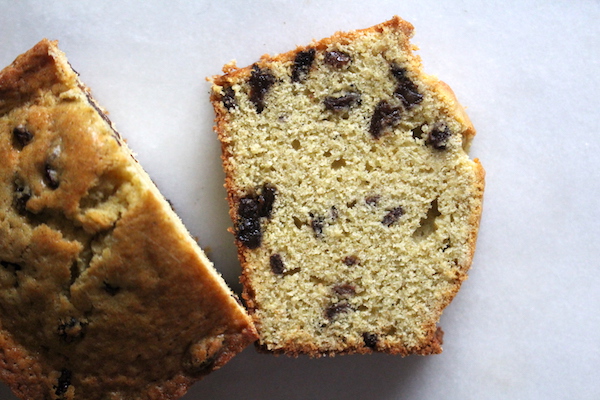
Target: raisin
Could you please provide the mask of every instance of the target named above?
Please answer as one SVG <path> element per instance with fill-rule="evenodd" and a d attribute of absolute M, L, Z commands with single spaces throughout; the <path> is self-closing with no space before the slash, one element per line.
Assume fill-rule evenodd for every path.
<path fill-rule="evenodd" d="M 71 385 L 72 373 L 70 370 L 63 368 L 58 379 L 57 384 L 58 385 L 54 386 L 56 395 L 59 396 L 65 395 L 67 391 L 69 386 Z"/>
<path fill-rule="evenodd" d="M 20 150 L 28 144 L 33 138 L 33 134 L 23 125 L 19 125 L 13 129 L 13 144 L 16 148 Z"/>
<path fill-rule="evenodd" d="M 353 266 L 357 264 L 358 264 L 358 259 L 356 256 L 352 255 L 351 256 L 347 256 L 342 259 L 342 261 L 345 265 L 349 266 Z"/>
<path fill-rule="evenodd" d="M 324 62 L 329 65 L 335 68 L 341 68 L 345 66 L 350 63 L 352 59 L 350 55 L 344 52 L 340 51 L 330 51 L 325 53 L 324 58 Z"/>
<path fill-rule="evenodd" d="M 452 134 L 449 128 L 445 124 L 441 123 L 437 124 L 429 134 L 426 141 L 426 144 L 437 150 L 445 150 L 448 144 L 448 140 Z"/>
<path fill-rule="evenodd" d="M 249 96 L 250 100 L 255 106 L 257 113 L 262 113 L 265 107 L 264 99 L 266 94 L 273 84 L 275 84 L 276 78 L 268 68 L 261 69 L 256 65 L 254 65 L 248 82 L 250 86 L 250 92 Z"/>
<path fill-rule="evenodd" d="M 361 99 L 360 94 L 354 92 L 343 96 L 337 97 L 332 97 L 332 96 L 324 98 L 324 104 L 326 109 L 332 111 L 340 111 L 348 109 L 355 104 L 361 104 Z"/>
<path fill-rule="evenodd" d="M 60 339 L 66 343 L 71 343 L 75 341 L 84 337 L 87 324 L 86 322 L 82 322 L 72 316 L 71 318 L 61 322 L 58 327 L 57 330 Z"/>
<path fill-rule="evenodd" d="M 304 81 L 307 77 L 315 57 L 315 48 L 310 49 L 305 51 L 297 52 L 292 69 L 292 82 L 300 82 Z"/>
<path fill-rule="evenodd" d="M 223 93 L 221 100 L 226 109 L 230 111 L 231 110 L 237 107 L 237 102 L 235 98 L 235 93 L 232 87 L 228 87 L 224 88 Z"/>
<path fill-rule="evenodd" d="M 27 212 L 26 207 L 27 203 L 31 197 L 31 191 L 29 187 L 20 184 L 15 181 L 15 188 L 13 204 L 19 214 L 23 215 Z"/>
<path fill-rule="evenodd" d="M 245 246 L 250 249 L 255 249 L 261 246 L 262 238 L 262 234 L 260 221 L 258 215 L 253 218 L 249 218 L 245 217 L 241 218 L 237 225 L 236 236 L 239 241 Z"/>
<path fill-rule="evenodd" d="M 344 302 L 338 302 L 338 303 L 330 305 L 325 311 L 325 315 L 329 321 L 330 320 L 331 320 L 341 313 L 345 313 L 353 310 L 352 309 L 352 308 L 348 303 Z"/>
<path fill-rule="evenodd" d="M 259 209 L 259 215 L 262 217 L 270 218 L 277 191 L 275 187 L 267 183 L 263 185 L 262 190 L 258 197 Z"/>
<path fill-rule="evenodd" d="M 121 291 L 121 287 L 114 285 L 111 284 L 105 281 L 103 283 L 103 288 L 109 295 L 114 296 Z"/>
<path fill-rule="evenodd" d="M 375 139 L 379 139 L 382 135 L 384 130 L 395 125 L 401 119 L 401 109 L 398 107 L 394 107 L 384 100 L 382 100 L 376 106 L 370 123 L 369 132 Z"/>
<path fill-rule="evenodd" d="M 250 197 L 246 197 L 241 199 L 238 208 L 238 216 L 245 218 L 254 218 L 259 216 L 259 204 L 256 198 Z"/>
<path fill-rule="evenodd" d="M 274 254 L 270 256 L 270 264 L 271 270 L 274 274 L 278 275 L 282 275 L 286 269 L 284 263 L 280 254 Z"/>
<path fill-rule="evenodd" d="M 314 216 L 314 214 L 310 213 L 311 221 L 311 227 L 315 234 L 316 239 L 317 238 L 323 238 L 324 218 L 321 216 Z"/>
<path fill-rule="evenodd" d="M 395 90 L 394 95 L 400 99 L 406 108 L 410 108 L 418 104 L 422 101 L 423 97 L 418 91 L 417 87 L 406 75 L 406 70 L 396 65 L 392 65 L 391 70 L 393 76 L 397 80 L 398 84 Z"/>
<path fill-rule="evenodd" d="M 259 194 L 249 195 L 241 199 L 238 206 L 238 215 L 239 217 L 237 225 L 236 234 L 237 239 L 248 248 L 253 249 L 257 248 L 261 245 L 262 239 L 261 218 L 270 218 L 277 192 L 275 187 L 265 182 Z"/>
<path fill-rule="evenodd" d="M 54 190 L 58 188 L 60 184 L 60 182 L 58 178 L 59 175 L 57 170 L 52 167 L 48 162 L 44 166 L 43 174 L 45 183 L 50 189 Z"/>
<path fill-rule="evenodd" d="M 351 296 L 355 295 L 356 291 L 356 289 L 354 285 L 350 284 L 338 284 L 333 287 L 333 291 L 336 295 L 343 296 Z"/>
<path fill-rule="evenodd" d="M 404 212 L 401 206 L 400 206 L 393 209 L 386 214 L 382 220 L 382 224 L 389 227 L 390 226 L 394 223 L 398 221 L 398 219 L 402 216 Z"/>
<path fill-rule="evenodd" d="M 362 334 L 365 345 L 366 346 L 372 349 L 376 349 L 379 339 L 378 335 L 376 334 L 371 333 L 367 332 L 364 332 L 363 335 Z"/>
<path fill-rule="evenodd" d="M 368 205 L 373 206 L 377 206 L 381 198 L 381 195 L 373 195 L 365 198 L 365 203 Z"/>

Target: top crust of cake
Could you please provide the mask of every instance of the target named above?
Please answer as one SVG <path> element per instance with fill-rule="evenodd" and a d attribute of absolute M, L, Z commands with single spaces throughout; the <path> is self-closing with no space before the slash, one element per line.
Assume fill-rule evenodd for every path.
<path fill-rule="evenodd" d="M 320 355 L 379 351 L 397 354 L 431 354 L 441 352 L 441 332 L 436 325 L 442 312 L 456 294 L 472 263 L 481 212 L 485 173 L 478 160 L 471 160 L 466 153 L 476 130 L 448 85 L 424 73 L 410 41 L 414 26 L 396 16 L 389 21 L 367 29 L 341 33 L 276 56 L 263 55 L 254 65 L 239 69 L 233 62 L 224 67 L 224 75 L 214 76 L 211 99 L 216 113 L 216 131 L 221 142 L 230 213 L 241 265 L 244 295 L 260 335 L 259 348 L 275 353 Z"/>
<path fill-rule="evenodd" d="M 176 399 L 183 395 L 192 383 L 221 366 L 256 338 L 256 332 L 249 317 L 163 197 L 137 162 L 103 111 L 92 98 L 89 91 L 79 80 L 55 42 L 43 40 L 0 73 L 0 344 L 0 377 L 20 398 L 65 400 L 80 399 Z"/>

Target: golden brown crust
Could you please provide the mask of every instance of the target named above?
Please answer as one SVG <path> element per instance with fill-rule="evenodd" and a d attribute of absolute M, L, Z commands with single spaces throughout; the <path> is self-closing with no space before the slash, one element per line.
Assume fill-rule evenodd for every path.
<path fill-rule="evenodd" d="M 236 240 L 238 254 L 242 267 L 241 281 L 244 288 L 243 296 L 246 301 L 257 328 L 262 337 L 257 346 L 260 351 L 296 356 L 302 354 L 314 356 L 354 353 L 368 353 L 379 351 L 395 354 L 436 354 L 441 352 L 442 332 L 436 325 L 440 313 L 454 297 L 465 279 L 473 258 L 481 211 L 484 181 L 484 171 L 477 160 L 467 162 L 463 159 L 461 166 L 470 181 L 467 218 L 468 233 L 463 235 L 465 252 L 449 265 L 447 273 L 448 285 L 439 291 L 440 296 L 433 307 L 437 316 L 421 324 L 418 344 L 405 344 L 400 341 L 381 341 L 375 346 L 351 339 L 344 343 L 320 345 L 298 337 L 287 339 L 265 339 L 267 327 L 261 311 L 265 306 L 259 298 L 266 298 L 265 279 L 269 279 L 264 271 L 269 270 L 268 262 L 256 262 L 260 257 L 255 255 L 260 250 L 249 250 L 241 241 Z M 248 103 L 236 106 L 231 112 L 223 101 L 226 88 L 234 88 L 237 101 L 246 101 L 248 81 L 255 68 L 271 70 L 277 76 L 276 82 L 285 81 L 285 75 L 299 53 L 314 50 L 318 54 L 332 48 L 337 49 L 370 36 L 386 35 L 391 31 L 399 38 L 395 45 L 400 53 L 409 53 L 406 61 L 408 68 L 420 71 L 420 58 L 411 53 L 416 48 L 407 41 L 414 34 L 412 25 L 395 16 L 391 21 L 373 27 L 348 33 L 339 32 L 330 37 L 276 56 L 263 55 L 253 66 L 238 68 L 233 62 L 223 68 L 224 75 L 212 76 L 213 88 L 211 99 L 216 113 L 215 130 L 222 145 L 222 159 L 226 177 L 225 186 L 227 190 L 231 218 L 235 225 L 241 220 L 238 212 L 239 200 L 248 195 L 249 188 L 240 184 L 240 177 L 249 174 L 245 162 L 251 163 L 246 152 L 240 157 L 240 139 L 235 131 L 240 113 L 246 113 Z M 441 115 L 451 120 L 457 137 L 462 137 L 456 144 L 466 151 L 476 132 L 469 118 L 448 85 L 432 77 L 416 72 L 422 82 L 439 106 Z M 301 93 L 296 86 L 291 90 L 295 94 L 289 97 L 290 102 Z M 254 121 L 247 126 L 238 124 L 242 130 L 250 129 Z M 300 229 L 305 228 L 300 221 L 296 221 Z M 260 185 L 260 181 L 255 181 L 254 190 Z M 286 108 L 282 106 L 281 114 L 285 116 Z M 424 124 L 425 128 L 431 131 L 431 125 Z M 286 134 L 293 135 L 291 126 Z M 268 124 L 260 117 L 261 124 Z M 321 95 L 313 95 L 312 101 Z M 300 264 L 301 270 L 308 267 Z M 284 104 L 280 98 L 278 105 Z M 286 205 L 290 204 L 286 197 Z M 236 228 L 230 231 L 236 233 Z M 327 115 L 320 117 L 326 119 Z"/>
<path fill-rule="evenodd" d="M 57 43 L 44 39 L 30 50 L 27 54 L 20 55 L 14 62 L 0 73 L 0 115 L 5 113 L 12 108 L 26 101 L 37 94 L 40 90 L 46 89 L 49 85 L 53 85 L 57 81 L 56 70 L 52 56 L 48 53 L 48 49 Z"/>
<path fill-rule="evenodd" d="M 446 103 L 450 105 L 451 108 L 449 112 L 456 116 L 457 120 L 464 126 L 464 130 L 462 134 L 464 139 L 463 147 L 468 150 L 470 142 L 476 134 L 476 130 L 472 123 L 463 106 L 459 102 L 453 90 L 444 82 L 431 77 L 430 78 L 432 84 L 444 99 Z"/>
<path fill-rule="evenodd" d="M 362 36 L 375 32 L 382 32 L 386 29 L 396 29 L 400 31 L 408 38 L 412 37 L 414 29 L 413 25 L 395 15 L 392 19 L 381 24 L 372 27 L 348 32 L 339 31 L 330 37 L 319 40 L 305 46 L 298 46 L 293 50 L 273 56 L 268 54 L 263 55 L 255 64 L 261 67 L 267 64 L 288 62 L 294 59 L 297 53 L 312 48 L 321 51 L 327 48 L 333 43 L 348 43 Z M 223 67 L 224 74 L 211 76 L 208 80 L 217 86 L 224 86 L 234 81 L 244 79 L 249 77 L 253 66 L 238 68 L 233 60 L 232 62 Z M 221 101 L 215 92 L 211 92 L 211 101 Z M 225 112 L 224 106 L 217 110 L 217 123 L 221 115 L 218 111 Z M 405 44 L 408 49 L 408 43 Z"/>
<path fill-rule="evenodd" d="M 256 339 L 256 331 L 249 317 L 165 200 L 139 165 L 53 41 L 43 40 L 0 73 L 0 158 L 6 161 L 0 165 L 0 366 L 0 378 L 24 399 L 145 399 L 178 399 L 196 381 L 221 366 Z"/>

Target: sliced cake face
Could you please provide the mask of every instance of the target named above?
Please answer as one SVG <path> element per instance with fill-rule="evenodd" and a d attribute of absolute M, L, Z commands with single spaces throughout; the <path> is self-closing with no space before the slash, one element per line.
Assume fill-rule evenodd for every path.
<path fill-rule="evenodd" d="M 0 376 L 22 399 L 178 399 L 194 381 L 222 365 L 254 339 L 256 334 L 251 321 L 178 218 L 139 165 L 54 43 L 44 40 L 0 73 L 0 308 Z"/>
<path fill-rule="evenodd" d="M 312 355 L 380 351 L 404 354 L 441 352 L 441 332 L 435 327 L 443 310 L 457 292 L 472 261 L 481 210 L 484 174 L 480 164 L 465 153 L 475 131 L 448 86 L 424 74 L 409 42 L 413 27 L 397 17 L 387 23 L 362 31 L 342 33 L 282 55 L 264 58 L 248 68 L 225 67 L 225 75 L 214 77 L 212 100 L 217 115 L 216 127 L 222 146 L 231 217 L 242 266 L 245 294 L 259 332 L 261 348 L 269 351 Z"/>

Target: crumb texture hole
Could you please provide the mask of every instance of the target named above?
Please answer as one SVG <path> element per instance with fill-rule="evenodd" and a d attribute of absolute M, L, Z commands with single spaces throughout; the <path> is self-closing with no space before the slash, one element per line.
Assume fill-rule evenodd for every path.
<path fill-rule="evenodd" d="M 342 157 L 343 158 L 336 159 L 336 160 L 332 162 L 331 167 L 332 169 L 337 170 L 346 166 L 347 164 L 346 160 Z"/>
<path fill-rule="evenodd" d="M 438 202 L 437 198 L 432 201 L 427 213 L 425 217 L 421 219 L 418 227 L 413 234 L 413 238 L 416 240 L 421 240 L 425 239 L 435 232 L 437 228 L 436 220 L 441 214 L 438 208 Z"/>

